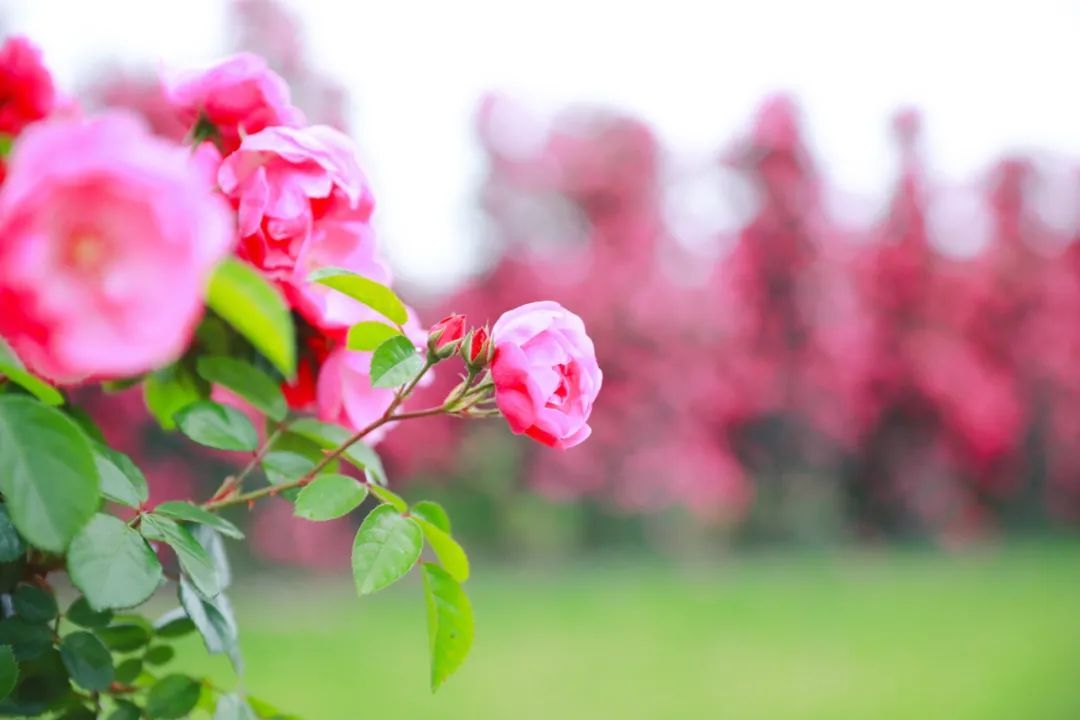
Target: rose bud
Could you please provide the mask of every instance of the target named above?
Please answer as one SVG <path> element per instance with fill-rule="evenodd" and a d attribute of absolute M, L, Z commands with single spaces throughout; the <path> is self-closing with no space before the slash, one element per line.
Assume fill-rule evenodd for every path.
<path fill-rule="evenodd" d="M 440 359 L 446 359 L 455 353 L 465 334 L 466 320 L 465 315 L 451 314 L 433 325 L 429 331 L 428 342 L 428 348 L 431 355 Z"/>
<path fill-rule="evenodd" d="M 466 364 L 474 372 L 486 366 L 490 360 L 492 348 L 488 331 L 485 327 L 475 328 L 461 347 L 461 353 Z"/>

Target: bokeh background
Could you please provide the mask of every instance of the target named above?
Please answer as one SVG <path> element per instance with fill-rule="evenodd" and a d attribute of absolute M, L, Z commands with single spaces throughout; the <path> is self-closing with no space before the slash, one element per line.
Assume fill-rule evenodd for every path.
<path fill-rule="evenodd" d="M 156 71 L 246 49 L 266 55 L 310 118 L 348 130 L 359 142 L 377 199 L 376 226 L 403 293 L 429 323 L 454 309 L 481 323 L 517 303 L 552 297 L 583 315 L 606 376 L 588 443 L 563 454 L 537 447 L 496 427 L 440 419 L 401 426 L 379 446 L 401 493 L 443 501 L 475 562 L 478 643 L 466 668 L 435 698 L 427 693 L 421 599 L 409 585 L 361 603 L 351 597 L 346 560 L 358 517 L 320 525 L 294 521 L 284 500 L 242 515 L 254 542 L 237 589 L 249 689 L 307 718 L 403 717 L 1080 718 L 1075 672 L 1080 651 L 1080 147 L 1080 100 L 1070 79 L 1080 60 L 1080 9 L 1074 3 L 756 3 L 462 2 L 450 4 L 259 0 L 168 2 L 11 0 L 0 3 L 0 29 L 32 36 L 64 88 L 85 105 L 133 107 L 161 134 L 181 137 L 162 101 Z M 156 433 L 135 394 L 94 398 L 111 442 L 141 458 L 156 500 L 206 493 L 229 457 L 209 455 L 192 468 L 192 446 Z M 193 646 L 184 662 L 230 676 Z M 437 401 L 455 382 L 445 376 L 426 392 Z"/>

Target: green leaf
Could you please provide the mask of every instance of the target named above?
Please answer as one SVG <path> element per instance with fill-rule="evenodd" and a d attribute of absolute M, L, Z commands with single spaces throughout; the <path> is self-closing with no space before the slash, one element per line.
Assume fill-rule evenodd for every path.
<path fill-rule="evenodd" d="M 148 649 L 144 656 L 145 663 L 156 666 L 165 664 L 171 661 L 175 655 L 175 651 L 170 645 L 156 645 Z"/>
<path fill-rule="evenodd" d="M 223 590 L 231 584 L 231 570 L 225 549 L 225 545 L 220 534 L 210 527 L 205 525 L 196 525 L 190 528 L 193 536 L 207 552 L 211 559 Z"/>
<path fill-rule="evenodd" d="M 409 514 L 415 517 L 425 520 L 439 529 L 446 533 L 451 533 L 451 524 L 450 519 L 444 508 L 439 504 L 433 501 L 423 500 L 414 504 Z"/>
<path fill-rule="evenodd" d="M 108 716 L 107 720 L 139 720 L 141 717 L 141 712 L 137 705 L 125 700 L 115 700 L 116 706 L 112 713 Z"/>
<path fill-rule="evenodd" d="M 423 567 L 424 588 L 427 607 L 429 646 L 431 657 L 431 683 L 433 692 L 461 666 L 469 652 L 474 638 L 474 619 L 471 604 L 461 586 L 443 568 L 426 563 Z"/>
<path fill-rule="evenodd" d="M 154 627 L 155 634 L 159 637 L 171 639 L 186 636 L 197 629 L 182 607 L 177 607 L 162 616 L 155 622 Z"/>
<path fill-rule="evenodd" d="M 68 571 L 73 583 L 82 591 L 92 609 L 101 610 L 133 607 L 142 603 L 154 592 L 162 578 L 162 568 L 156 555 L 139 534 L 118 518 L 103 513 L 93 517 L 71 543 L 67 560 Z"/>
<path fill-rule="evenodd" d="M 399 512 L 404 513 L 408 511 L 408 505 L 405 500 L 395 493 L 387 488 L 375 485 L 369 485 L 370 492 L 377 497 L 381 502 L 398 510 Z"/>
<path fill-rule="evenodd" d="M 306 438 L 324 449 L 333 450 L 344 444 L 352 437 L 353 433 L 342 427 L 309 418 L 301 418 L 290 425 L 290 433 Z M 341 456 L 356 467 L 363 469 L 372 475 L 377 483 L 385 485 L 387 481 L 386 474 L 380 458 L 375 450 L 360 440 L 350 446 Z"/>
<path fill-rule="evenodd" d="M 469 562 L 465 552 L 452 536 L 433 524 L 423 519 L 416 518 L 430 547 L 438 558 L 442 566 L 457 582 L 462 583 L 467 582 L 470 572 Z"/>
<path fill-rule="evenodd" d="M 24 396 L 0 396 L 0 486 L 11 518 L 20 535 L 39 548 L 55 552 L 63 552 L 72 538 L 94 513 L 99 501 L 99 479 L 89 442 L 77 424 L 63 413 Z"/>
<path fill-rule="evenodd" d="M 256 720 L 257 716 L 244 699 L 237 695 L 233 694 L 227 694 L 220 697 L 217 704 L 213 718 L 213 720 Z"/>
<path fill-rule="evenodd" d="M 195 374 L 191 368 L 180 362 L 149 375 L 144 384 L 144 401 L 148 409 L 164 430 L 173 430 L 176 426 L 174 417 L 180 410 L 193 403 L 209 397 L 210 391 L 209 385 Z"/>
<path fill-rule="evenodd" d="M 422 532 L 415 520 L 404 516 L 391 506 L 381 505 L 373 510 L 362 523 L 355 538 L 352 555 L 353 574 L 358 594 L 362 596 L 385 588 L 405 575 L 416 563 L 419 558 L 423 541 Z"/>
<path fill-rule="evenodd" d="M 22 556 L 26 549 L 22 539 L 11 520 L 5 505 L 0 504 L 0 562 L 10 562 Z"/>
<path fill-rule="evenodd" d="M 398 325 L 404 325 L 408 319 L 408 313 L 404 304 L 390 288 L 365 277 L 341 268 L 324 267 L 316 270 L 308 276 L 309 281 L 325 285 L 342 293 L 358 301 L 386 317 Z"/>
<path fill-rule="evenodd" d="M 127 621 L 117 623 L 104 628 L 95 629 L 95 633 L 110 650 L 122 653 L 134 652 L 144 647 L 150 642 L 151 634 L 147 627 L 139 623 Z"/>
<path fill-rule="evenodd" d="M 179 589 L 179 597 L 182 606 L 202 637 L 207 651 L 212 654 L 228 654 L 235 665 L 239 665 L 237 642 L 238 642 L 238 631 L 232 607 L 226 594 L 222 593 L 212 599 L 207 599 L 200 595 L 186 578 L 181 578 Z"/>
<path fill-rule="evenodd" d="M 124 659 L 116 668 L 115 673 L 115 678 L 117 682 L 128 684 L 132 683 L 139 677 L 143 670 L 143 664 L 141 658 L 135 657 Z"/>
<path fill-rule="evenodd" d="M 16 617 L 10 617 L 0 622 L 0 645 L 6 645 L 11 647 L 17 660 L 28 660 L 39 656 L 52 645 L 52 634 L 50 628 L 44 624 L 32 623 Z"/>
<path fill-rule="evenodd" d="M 256 270 L 238 259 L 227 259 L 219 265 L 211 279 L 207 299 L 207 305 L 238 331 L 287 378 L 292 378 L 295 371 L 296 338 L 292 317 L 280 292 Z"/>
<path fill-rule="evenodd" d="M 195 707 L 199 700 L 201 689 L 201 685 L 191 677 L 180 674 L 174 674 L 165 677 L 159 681 L 151 688 L 146 701 L 146 712 L 148 717 L 154 719 L 174 719 L 186 717 Z"/>
<path fill-rule="evenodd" d="M 206 510 L 189 502 L 183 501 L 167 501 L 154 508 L 154 514 L 171 518 L 177 520 L 191 522 L 211 527 L 229 537 L 236 539 L 244 539 L 244 534 L 234 524 L 216 514 Z"/>
<path fill-rule="evenodd" d="M 262 371 L 250 364 L 232 357 L 215 357 L 205 356 L 199 358 L 197 362 L 198 373 L 209 382 L 220 385 L 240 396 L 265 415 L 279 421 L 285 420 L 288 410 L 287 405 L 279 384 Z"/>
<path fill-rule="evenodd" d="M 370 377 L 372 388 L 394 388 L 409 382 L 423 369 L 424 363 L 411 341 L 402 335 L 390 339 L 383 343 L 375 350 L 371 360 Z"/>
<path fill-rule="evenodd" d="M 133 508 L 137 508 L 148 499 L 148 487 L 145 477 L 129 457 L 103 444 L 93 443 L 95 462 L 100 478 L 102 494 L 111 501 Z"/>
<path fill-rule="evenodd" d="M 7 363 L 0 360 L 0 375 L 29 392 L 42 402 L 50 406 L 61 406 L 64 402 L 64 396 L 55 388 L 29 371 Z"/>
<path fill-rule="evenodd" d="M 175 419 L 182 433 L 192 440 L 202 445 L 221 450 L 242 451 L 255 451 L 259 443 L 257 431 L 246 416 L 235 408 L 207 400 L 202 400 L 187 406 L 176 414 Z"/>
<path fill-rule="evenodd" d="M 358 351 L 373 351 L 389 339 L 401 335 L 399 330 L 383 323 L 374 321 L 365 321 L 352 326 L 347 333 L 346 346 L 349 350 Z"/>
<path fill-rule="evenodd" d="M 7 645 L 0 645 L 0 700 L 6 699 L 15 687 L 19 674 L 18 666 L 12 648 Z"/>
<path fill-rule="evenodd" d="M 104 627 L 112 621 L 112 610 L 94 610 L 86 600 L 85 596 L 80 596 L 67 610 L 64 615 L 70 623 L 86 628 Z"/>
<path fill-rule="evenodd" d="M 52 593 L 38 586 L 26 583 L 21 583 L 16 587 L 13 597 L 13 605 L 16 613 L 27 622 L 36 623 L 46 623 L 57 617 L 58 609 L 55 597 Z"/>
<path fill-rule="evenodd" d="M 360 505 L 367 496 L 367 487 L 353 478 L 338 474 L 326 474 L 318 477 L 302 489 L 296 500 L 295 507 L 295 515 L 304 519 L 316 521 L 330 520 L 346 515 Z"/>
<path fill-rule="evenodd" d="M 56 707 L 72 693 L 66 669 L 57 651 L 50 649 L 33 659 L 19 662 L 19 681 L 7 699 L 0 703 L 0 715 L 7 717 L 36 717 L 42 714 L 50 707 Z"/>
<path fill-rule="evenodd" d="M 86 631 L 76 631 L 64 637 L 59 648 L 63 662 L 72 680 L 78 685 L 87 690 L 100 692 L 106 690 L 114 679 L 114 670 L 111 653 L 96 635 Z"/>
<path fill-rule="evenodd" d="M 164 542 L 174 550 L 183 570 L 191 579 L 196 588 L 205 596 L 212 597 L 220 593 L 222 589 L 222 584 L 210 555 L 189 530 L 170 518 L 151 513 L 143 516 L 140 527 L 143 536 L 148 540 Z"/>

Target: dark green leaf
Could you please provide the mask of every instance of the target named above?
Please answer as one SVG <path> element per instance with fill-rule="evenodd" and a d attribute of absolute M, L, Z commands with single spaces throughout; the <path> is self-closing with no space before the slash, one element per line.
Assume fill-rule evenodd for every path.
<path fill-rule="evenodd" d="M 21 535 L 38 548 L 61 553 L 79 530 L 93 514 L 99 503 L 99 479 L 89 442 L 78 425 L 63 413 L 24 396 L 0 396 L 0 484 L 11 519 Z"/>
<path fill-rule="evenodd" d="M 130 684 L 134 682 L 142 672 L 143 668 L 143 664 L 141 658 L 135 657 L 124 659 L 116 668 L 115 673 L 115 681 L 126 684 Z"/>
<path fill-rule="evenodd" d="M 208 397 L 210 393 L 210 385 L 197 376 L 191 368 L 184 364 L 178 363 L 151 374 L 146 380 L 144 386 L 144 400 L 148 409 L 164 430 L 176 429 L 174 415 L 188 405 Z"/>
<path fill-rule="evenodd" d="M 69 622 L 82 627 L 90 628 L 94 628 L 106 626 L 112 619 L 113 613 L 109 610 L 96 611 L 90 607 L 89 603 L 85 597 L 79 597 L 68 609 L 65 616 Z"/>
<path fill-rule="evenodd" d="M 165 664 L 172 660 L 175 654 L 174 649 L 168 645 L 159 645 L 148 648 L 144 656 L 145 663 L 156 666 Z"/>
<path fill-rule="evenodd" d="M 435 525 L 421 518 L 415 518 L 421 527 L 429 545 L 439 560 L 444 569 L 459 583 L 464 583 L 468 579 L 470 572 L 469 562 L 466 553 L 458 543 L 447 533 Z"/>
<path fill-rule="evenodd" d="M 380 322 L 366 321 L 352 326 L 348 331 L 346 346 L 349 350 L 358 351 L 373 351 L 390 338 L 401 335 L 399 330 Z"/>
<path fill-rule="evenodd" d="M 141 712 L 137 705 L 125 700 L 117 700 L 115 708 L 106 720 L 139 720 L 141 717 Z"/>
<path fill-rule="evenodd" d="M 183 570 L 191 579 L 197 589 L 205 596 L 212 597 L 221 592 L 222 585 L 211 557 L 204 547 L 199 543 L 188 529 L 169 518 L 150 513 L 142 517 L 140 529 L 146 539 L 165 543 L 174 550 Z"/>
<path fill-rule="evenodd" d="M 132 652 L 141 649 L 150 642 L 151 635 L 149 630 L 141 624 L 134 622 L 120 622 L 104 628 L 99 628 L 94 631 L 106 646 L 114 651 L 122 653 Z"/>
<path fill-rule="evenodd" d="M 385 588 L 407 574 L 419 558 L 423 542 L 422 532 L 415 520 L 404 516 L 391 506 L 381 505 L 373 510 L 362 523 L 355 538 L 352 555 L 353 574 L 358 594 L 362 596 Z"/>
<path fill-rule="evenodd" d="M 47 708 L 56 707 L 63 699 L 70 697 L 71 689 L 66 670 L 58 652 L 50 648 L 36 658 L 20 662 L 18 683 L 9 697 L 0 704 L 0 716 L 14 716 L 18 717 L 37 716 L 45 712 Z"/>
<path fill-rule="evenodd" d="M 288 409 L 284 396 L 278 384 L 264 372 L 246 362 L 230 357 L 207 357 L 198 358 L 197 367 L 199 374 L 209 382 L 222 386 L 238 395 L 267 416 L 279 421 L 285 420 Z"/>
<path fill-rule="evenodd" d="M 177 607 L 162 616 L 155 622 L 154 627 L 155 634 L 160 637 L 169 639 L 181 637 L 191 633 L 195 630 L 195 626 L 182 607 Z"/>
<path fill-rule="evenodd" d="M 146 480 L 142 473 L 127 456 L 103 444 L 93 444 L 96 466 L 100 477 L 102 494 L 111 501 L 133 508 L 137 508 L 148 499 L 148 488 Z"/>
<path fill-rule="evenodd" d="M 254 451 L 259 445 L 257 431 L 246 416 L 236 408 L 206 400 L 202 400 L 185 407 L 176 414 L 175 419 L 182 433 L 195 442 L 215 449 L 238 451 Z"/>
<path fill-rule="evenodd" d="M 423 369 L 424 363 L 411 341 L 403 336 L 397 336 L 385 341 L 375 350 L 371 360 L 370 377 L 372 388 L 392 388 L 408 383 Z"/>
<path fill-rule="evenodd" d="M 408 319 L 408 313 L 404 304 L 390 288 L 365 277 L 341 268 L 324 267 L 316 270 L 308 276 L 309 281 L 325 285 L 342 293 L 358 301 L 386 317 L 398 325 L 404 325 Z"/>
<path fill-rule="evenodd" d="M 60 645 L 61 657 L 72 680 L 78 685 L 87 690 L 100 692 L 106 690 L 114 679 L 114 670 L 111 653 L 96 635 L 86 631 L 76 631 L 64 637 Z"/>
<path fill-rule="evenodd" d="M 74 585 L 83 592 L 91 608 L 98 610 L 126 608 L 141 604 L 154 592 L 161 580 L 162 568 L 156 555 L 139 534 L 119 519 L 109 515 L 97 514 L 72 541 L 67 560 L 68 571 Z"/>
<path fill-rule="evenodd" d="M 338 474 L 327 474 L 319 477 L 303 488 L 296 500 L 295 507 L 296 516 L 309 520 L 318 521 L 331 520 L 347 514 L 360 505 L 367 496 L 367 487 L 353 478 Z"/>
<path fill-rule="evenodd" d="M 15 687 L 19 673 L 18 665 L 11 647 L 7 645 L 0 645 L 0 701 L 6 699 Z"/>
<path fill-rule="evenodd" d="M 10 617 L 0 622 L 0 645 L 7 645 L 13 649 L 16 659 L 21 661 L 32 659 L 40 655 L 52 645 L 52 632 L 46 625 L 28 622 L 20 618 Z"/>
<path fill-rule="evenodd" d="M 257 716 L 244 699 L 234 694 L 228 694 L 220 697 L 217 704 L 213 718 L 213 720 L 256 720 Z"/>
<path fill-rule="evenodd" d="M 175 520 L 185 521 L 209 526 L 229 537 L 236 539 L 244 539 L 244 534 L 234 524 L 218 515 L 186 501 L 167 501 L 154 508 L 154 514 L 171 518 Z"/>
<path fill-rule="evenodd" d="M 433 501 L 423 500 L 414 504 L 410 512 L 415 517 L 425 520 L 446 533 L 451 533 L 451 523 L 448 515 L 443 507 L 439 504 Z"/>
<path fill-rule="evenodd" d="M 429 646 L 431 657 L 431 683 L 433 692 L 462 665 L 471 647 L 474 635 L 474 620 L 471 604 L 460 585 L 443 568 L 426 563 L 423 567 L 424 588 L 427 607 Z"/>
<path fill-rule="evenodd" d="M 281 293 L 254 268 L 238 259 L 228 259 L 219 265 L 211 280 L 206 303 L 242 335 L 286 377 L 291 379 L 295 370 L 295 331 L 291 315 Z"/>
<path fill-rule="evenodd" d="M 380 501 L 394 508 L 403 513 L 408 511 L 408 505 L 403 498 L 387 488 L 371 484 L 369 488 L 372 494 L 376 496 Z"/>
<path fill-rule="evenodd" d="M 16 587 L 13 597 L 13 603 L 15 611 L 22 619 L 32 623 L 46 623 L 54 619 L 58 613 L 58 608 L 55 597 L 52 593 L 38 586 L 26 583 L 21 583 Z"/>
<path fill-rule="evenodd" d="M 314 442 L 322 449 L 333 450 L 345 444 L 354 434 L 343 427 L 309 418 L 303 418 L 290 425 L 290 432 Z M 361 441 L 350 445 L 342 455 L 345 460 L 357 467 L 363 469 L 372 475 L 377 483 L 385 485 L 387 481 L 385 472 L 381 460 L 375 450 Z"/>
<path fill-rule="evenodd" d="M 195 680 L 185 675 L 173 674 L 161 679 L 151 688 L 147 698 L 146 711 L 148 717 L 154 719 L 173 719 L 185 717 L 194 709 L 199 700 L 202 686 Z"/>
<path fill-rule="evenodd" d="M 11 520 L 5 505 L 0 504 L 0 562 L 11 562 L 24 554 L 26 547 Z"/>

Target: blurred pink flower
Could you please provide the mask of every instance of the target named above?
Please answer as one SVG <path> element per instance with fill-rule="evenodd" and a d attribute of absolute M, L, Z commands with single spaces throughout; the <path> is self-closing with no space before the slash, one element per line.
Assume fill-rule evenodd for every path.
<path fill-rule="evenodd" d="M 602 383 L 602 373 L 597 362 L 593 345 L 580 318 L 554 301 L 532 302 L 504 313 L 493 326 L 492 334 L 495 351 L 492 363 L 492 373 L 498 406 L 515 434 L 525 434 L 543 444 L 562 449 L 570 448 L 584 441 L 592 433 L 587 421 Z"/>
<path fill-rule="evenodd" d="M 350 351 L 344 348 L 338 348 L 330 353 L 326 359 L 319 374 L 317 389 L 318 416 L 323 421 L 336 423 L 355 430 L 362 429 L 380 417 L 391 403 L 396 392 L 392 389 L 371 387 L 370 372 L 372 353 Z M 378 443 L 390 428 L 387 424 L 368 434 L 364 441 L 371 445 Z"/>
<path fill-rule="evenodd" d="M 0 48 L 0 133 L 17 134 L 28 124 L 46 117 L 53 111 L 57 100 L 53 82 L 50 74 L 43 64 L 40 50 L 23 36 L 11 36 Z"/>
<path fill-rule="evenodd" d="M 151 136 L 135 117 L 116 111 L 88 121 L 50 121 L 28 128 L 15 147 L 8 178 L 0 191 L 0 322 L 0 331 L 32 369 L 56 381 L 71 382 L 87 377 L 116 377 L 136 374 L 169 362 L 182 352 L 202 311 L 202 298 L 210 270 L 230 249 L 234 240 L 227 205 L 210 193 L 184 148 Z"/>
<path fill-rule="evenodd" d="M 183 123 L 192 129 L 201 117 L 214 124 L 220 137 L 223 152 L 231 152 L 239 146 L 244 135 L 251 135 L 271 126 L 300 126 L 305 122 L 303 113 L 291 104 L 288 86 L 282 78 L 269 69 L 264 59 L 251 53 L 238 53 L 206 67 L 167 73 L 163 82 L 166 97 Z"/>

